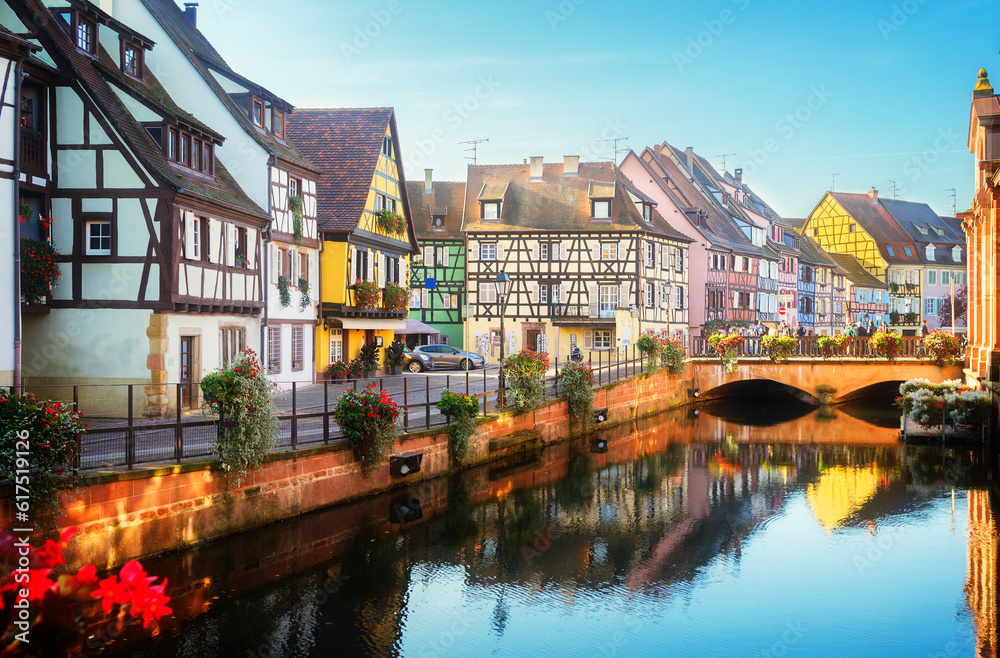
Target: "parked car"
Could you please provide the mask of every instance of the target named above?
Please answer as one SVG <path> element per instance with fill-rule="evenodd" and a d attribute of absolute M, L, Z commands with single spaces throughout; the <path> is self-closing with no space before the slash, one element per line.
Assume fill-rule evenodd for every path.
<path fill-rule="evenodd" d="M 459 350 L 449 345 L 443 344 L 417 346 L 415 351 L 432 356 L 435 368 L 452 367 L 462 370 L 471 370 L 484 367 L 486 359 L 483 355 Z"/>
<path fill-rule="evenodd" d="M 425 370 L 434 370 L 434 359 L 428 354 L 411 351 L 408 347 L 403 350 L 403 363 L 402 367 L 412 373 L 418 373 Z"/>

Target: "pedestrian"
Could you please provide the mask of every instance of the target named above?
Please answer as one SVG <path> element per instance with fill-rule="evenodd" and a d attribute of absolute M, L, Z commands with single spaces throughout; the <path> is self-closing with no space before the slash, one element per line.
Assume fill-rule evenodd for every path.
<path fill-rule="evenodd" d="M 796 335 L 799 339 L 800 338 L 804 337 L 806 333 L 805 327 L 803 325 L 799 324 L 796 330 Z"/>
<path fill-rule="evenodd" d="M 845 327 L 844 334 L 849 337 L 855 337 L 855 331 L 854 324 L 850 323 Z"/>
<path fill-rule="evenodd" d="M 929 334 L 929 330 L 927 322 L 927 320 L 923 320 L 921 328 L 921 336 L 925 336 Z"/>
<path fill-rule="evenodd" d="M 868 335 L 868 331 L 864 324 L 859 324 L 856 330 L 856 335 L 859 337 L 864 337 Z"/>

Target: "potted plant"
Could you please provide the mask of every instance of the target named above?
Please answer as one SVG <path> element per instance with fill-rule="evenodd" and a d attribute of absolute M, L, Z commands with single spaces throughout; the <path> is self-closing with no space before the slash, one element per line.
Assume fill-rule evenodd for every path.
<path fill-rule="evenodd" d="M 661 346 L 651 335 L 645 334 L 636 339 L 636 346 L 644 356 L 644 363 L 643 368 L 646 375 L 653 375 L 659 367 Z"/>
<path fill-rule="evenodd" d="M 938 367 L 945 367 L 953 365 L 963 356 L 964 352 L 960 338 L 954 334 L 936 329 L 923 338 L 923 343 L 929 355 Z"/>
<path fill-rule="evenodd" d="M 379 309 L 380 291 L 375 282 L 359 279 L 355 283 L 354 289 L 355 295 L 355 306 L 373 310 Z"/>
<path fill-rule="evenodd" d="M 570 415 L 578 421 L 584 430 L 588 430 L 593 420 L 593 404 L 594 396 L 592 388 L 594 380 L 593 371 L 589 363 L 570 361 L 560 372 L 557 386 L 558 396 L 567 398 Z"/>
<path fill-rule="evenodd" d="M 517 353 L 506 357 L 502 364 L 505 376 L 510 386 L 511 395 L 516 409 L 522 412 L 533 409 L 540 405 L 544 397 L 544 377 L 549 365 L 548 356 L 546 352 L 537 353 L 529 347 L 521 350 Z"/>
<path fill-rule="evenodd" d="M 397 311 L 405 311 L 409 306 L 409 293 L 408 289 L 395 284 L 389 283 L 382 292 L 382 304 L 385 309 Z"/>
<path fill-rule="evenodd" d="M 842 355 L 844 352 L 848 343 L 848 336 L 845 334 L 838 334 L 833 336 L 823 336 L 817 339 L 817 344 L 822 351 L 824 360 L 839 354 Z"/>
<path fill-rule="evenodd" d="M 21 261 L 20 272 L 21 292 L 26 304 L 37 304 L 43 302 L 60 277 L 60 272 L 57 260 L 58 255 L 51 243 L 23 237 L 20 241 L 20 255 Z"/>
<path fill-rule="evenodd" d="M 371 377 L 377 369 L 379 362 L 378 354 L 379 348 L 374 341 L 370 341 L 362 346 L 358 356 L 362 367 L 364 377 L 367 378 Z"/>
<path fill-rule="evenodd" d="M 661 337 L 657 339 L 661 346 L 660 365 L 665 368 L 672 374 L 677 375 L 684 372 L 686 357 L 686 352 L 684 346 L 679 338 L 673 338 Z"/>
<path fill-rule="evenodd" d="M 336 381 L 345 379 L 350 373 L 350 365 L 341 360 L 339 360 L 330 364 L 327 369 L 327 374 L 331 379 Z"/>
<path fill-rule="evenodd" d="M 376 213 L 376 223 L 379 229 L 388 235 L 402 235 L 405 231 L 405 221 L 403 217 L 389 210 L 381 210 Z"/>
<path fill-rule="evenodd" d="M 740 346 L 743 344 L 743 338 L 737 334 L 727 334 L 717 333 L 709 336 L 708 343 L 710 348 L 718 355 L 724 366 L 725 372 L 730 373 L 734 371 L 738 362 Z"/>
<path fill-rule="evenodd" d="M 341 397 L 337 405 L 331 413 L 362 466 L 362 471 L 366 476 L 376 467 L 384 462 L 392 446 L 396 436 L 395 423 L 399 415 L 398 406 L 385 389 L 378 391 L 377 384 L 373 382 L 361 390 L 348 389 Z"/>
<path fill-rule="evenodd" d="M 364 364 L 360 356 L 357 356 L 348 363 L 348 370 L 347 375 L 353 378 L 361 378 L 365 373 Z"/>
<path fill-rule="evenodd" d="M 787 363 L 790 354 L 797 347 L 797 341 L 794 337 L 777 335 L 763 335 L 760 341 L 761 346 L 768 354 L 773 363 Z"/>
<path fill-rule="evenodd" d="M 404 351 L 405 347 L 403 343 L 397 340 L 391 343 L 389 347 L 385 349 L 385 355 L 386 365 L 389 367 L 391 375 L 396 375 L 403 364 L 404 358 Z"/>
<path fill-rule="evenodd" d="M 479 415 L 480 405 L 475 396 L 443 390 L 437 405 L 438 410 L 446 416 L 450 425 L 449 432 L 449 447 L 454 458 L 460 464 L 465 462 L 469 451 L 469 441 L 475 430 L 475 418 Z"/>

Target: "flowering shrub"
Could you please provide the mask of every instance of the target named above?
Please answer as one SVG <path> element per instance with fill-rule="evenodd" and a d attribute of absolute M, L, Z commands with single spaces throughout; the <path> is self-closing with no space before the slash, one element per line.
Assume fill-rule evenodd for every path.
<path fill-rule="evenodd" d="M 511 396 L 518 411 L 527 411 L 535 408 L 541 404 L 544 396 L 544 388 L 543 379 L 549 365 L 547 352 L 536 353 L 531 347 L 521 349 L 517 354 L 506 357 L 503 361 L 502 366 L 505 375 L 510 385 Z"/>
<path fill-rule="evenodd" d="M 60 272 L 57 260 L 57 254 L 51 243 L 23 237 L 20 241 L 20 260 L 21 274 L 20 278 L 21 292 L 26 303 L 32 304 L 42 302 L 59 279 Z"/>
<path fill-rule="evenodd" d="M 216 449 L 223 471 L 233 471 L 235 484 L 240 484 L 254 470 L 258 468 L 267 454 L 276 443 L 278 430 L 274 416 L 275 412 L 271 397 L 276 387 L 262 372 L 256 353 L 248 348 L 243 350 L 225 367 L 204 376 L 201 383 L 203 395 L 203 406 L 218 415 Z"/>
<path fill-rule="evenodd" d="M 983 427 L 988 420 L 991 410 L 991 403 L 989 394 L 983 391 L 977 391 L 968 389 L 946 396 L 945 401 L 948 411 L 948 416 L 955 425 L 970 425 L 974 427 Z"/>
<path fill-rule="evenodd" d="M 975 391 L 966 386 L 959 380 L 949 380 L 939 384 L 933 383 L 925 379 L 914 379 L 906 382 L 900 386 L 900 397 L 896 399 L 895 404 L 914 421 L 925 426 L 940 425 L 948 419 L 952 425 L 963 425 L 982 426 L 989 416 L 991 405 L 989 395 L 981 391 Z"/>
<path fill-rule="evenodd" d="M 850 338 L 845 334 L 838 334 L 833 336 L 822 336 L 817 341 L 818 346 L 822 350 L 824 359 L 830 358 L 836 354 L 843 354 Z"/>
<path fill-rule="evenodd" d="M 402 235 L 406 229 L 405 221 L 403 217 L 388 210 L 383 210 L 376 213 L 376 224 L 383 232 L 389 235 L 396 234 Z"/>
<path fill-rule="evenodd" d="M 885 358 L 891 363 L 895 361 L 903 342 L 902 337 L 889 329 L 879 329 L 874 335 L 869 338 L 869 348 L 878 355 Z"/>
<path fill-rule="evenodd" d="M 345 392 L 332 412 L 333 417 L 345 435 L 356 456 L 361 462 L 363 472 L 367 475 L 375 468 L 384 462 L 388 453 L 391 449 L 396 436 L 395 423 L 399 415 L 399 409 L 386 390 L 378 391 L 376 383 L 372 382 L 366 388 L 359 390 L 352 389 Z"/>
<path fill-rule="evenodd" d="M 87 564 L 74 574 L 67 573 L 53 577 L 53 570 L 66 562 L 62 552 L 77 531 L 72 526 L 61 533 L 59 540 L 48 539 L 41 548 L 20 545 L 14 536 L 0 531 L 0 557 L 6 576 L 0 585 L 0 617 L 3 630 L 1 655 L 6 656 L 76 656 L 84 638 L 85 626 L 78 609 L 87 603 L 100 599 L 103 612 L 107 614 L 117 607 L 119 615 L 129 614 L 133 619 L 142 619 L 144 628 L 173 611 L 167 606 L 171 599 L 165 592 L 167 581 L 154 585 L 155 577 L 148 576 L 138 561 L 128 561 L 118 573 L 99 580 L 95 565 Z"/>
<path fill-rule="evenodd" d="M 332 379 L 345 379 L 350 373 L 350 365 L 342 360 L 332 362 L 327 368 L 327 375 Z"/>
<path fill-rule="evenodd" d="M 557 389 L 559 396 L 567 398 L 570 415 L 578 421 L 584 430 L 589 429 L 593 415 L 593 402 L 594 396 L 592 388 L 594 380 L 593 370 L 588 363 L 570 361 L 559 374 Z"/>
<path fill-rule="evenodd" d="M 944 367 L 954 365 L 960 357 L 964 356 L 964 349 L 960 338 L 952 333 L 936 329 L 923 338 L 923 343 L 929 355 L 933 359 L 935 366 Z"/>
<path fill-rule="evenodd" d="M 763 335 L 760 340 L 761 347 L 767 352 L 772 362 L 779 363 L 783 363 L 787 362 L 790 354 L 796 347 L 797 343 L 796 339 L 790 336 L 770 335 Z"/>
<path fill-rule="evenodd" d="M 86 430 L 86 424 L 79 421 L 79 414 L 56 402 L 38 400 L 34 395 L 15 396 L 10 391 L 0 391 L 0 477 L 13 485 L 17 484 L 28 487 L 30 507 L 34 512 L 46 515 L 44 521 L 54 526 L 59 506 L 59 490 L 72 486 L 75 480 L 73 469 L 81 450 L 81 438 Z"/>
<path fill-rule="evenodd" d="M 355 283 L 355 305 L 361 307 L 376 310 L 379 306 L 380 291 L 375 282 L 358 279 Z"/>
<path fill-rule="evenodd" d="M 661 346 L 660 361 L 661 367 L 665 367 L 671 374 L 680 374 L 684 372 L 686 356 L 686 352 L 682 342 L 679 338 L 673 338 L 661 337 L 656 339 Z"/>
<path fill-rule="evenodd" d="M 469 441 L 475 430 L 475 419 L 479 414 L 480 405 L 475 396 L 443 390 L 437 405 L 438 409 L 452 420 L 452 424 L 449 430 L 449 445 L 452 454 L 458 463 L 464 463 L 468 455 Z"/>
<path fill-rule="evenodd" d="M 742 344 L 743 338 L 737 334 L 725 334 L 717 333 L 709 336 L 708 343 L 710 348 L 717 353 L 724 366 L 725 372 L 730 373 L 734 371 L 738 362 L 740 345 Z"/>
<path fill-rule="evenodd" d="M 382 292 L 382 301 L 384 308 L 391 310 L 406 310 L 409 306 L 409 290 L 395 284 L 387 284 L 385 288 Z"/>
<path fill-rule="evenodd" d="M 644 364 L 643 368 L 646 375 L 652 375 L 658 370 L 662 351 L 659 341 L 652 336 L 645 334 L 636 339 L 636 345 L 644 356 Z"/>

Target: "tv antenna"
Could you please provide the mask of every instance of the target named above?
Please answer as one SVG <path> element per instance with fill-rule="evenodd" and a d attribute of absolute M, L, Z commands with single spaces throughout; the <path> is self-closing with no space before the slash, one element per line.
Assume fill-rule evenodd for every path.
<path fill-rule="evenodd" d="M 887 181 L 892 185 L 892 199 L 895 200 L 897 199 L 897 183 L 892 180 Z"/>
<path fill-rule="evenodd" d="M 727 157 L 739 155 L 736 153 L 730 153 L 728 154 L 722 154 L 711 156 L 709 157 L 714 158 L 721 158 L 722 162 L 723 176 L 725 175 L 726 169 L 726 161 Z"/>
<path fill-rule="evenodd" d="M 619 148 L 617 145 L 619 141 L 627 141 L 629 137 L 615 137 L 617 138 L 612 138 L 600 140 L 596 140 L 604 143 L 613 142 L 613 148 L 614 152 L 612 160 L 613 163 L 617 163 L 618 157 L 618 152 L 628 152 L 628 147 Z"/>
<path fill-rule="evenodd" d="M 826 174 L 831 177 L 831 185 L 830 190 L 831 192 L 835 191 L 835 178 L 840 175 L 840 172 L 835 172 L 837 173 Z"/>
<path fill-rule="evenodd" d="M 957 215 L 957 201 L 956 188 L 947 188 L 943 191 L 950 192 L 950 196 L 952 201 L 953 216 Z"/>
<path fill-rule="evenodd" d="M 470 156 L 465 156 L 465 159 L 471 160 L 473 165 L 477 165 L 477 148 L 479 143 L 488 142 L 489 138 L 484 139 L 463 141 L 458 144 L 470 144 L 471 146 L 464 151 L 469 152 L 471 151 L 472 155 Z"/>

